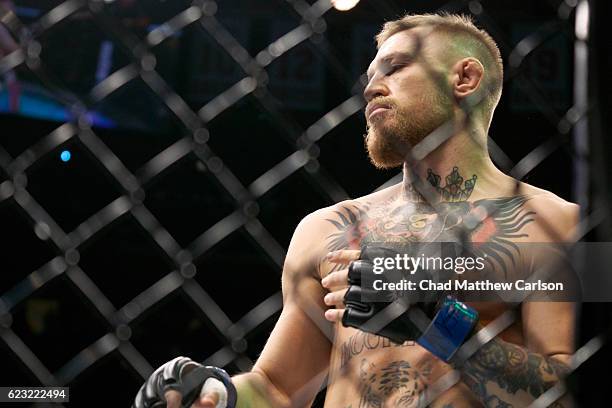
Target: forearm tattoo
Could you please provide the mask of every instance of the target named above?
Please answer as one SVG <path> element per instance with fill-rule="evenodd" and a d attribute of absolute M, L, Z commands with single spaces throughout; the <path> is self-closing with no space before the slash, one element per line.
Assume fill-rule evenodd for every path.
<path fill-rule="evenodd" d="M 570 369 L 567 365 L 553 358 L 532 352 L 523 347 L 498 339 L 494 339 L 480 348 L 465 364 L 461 369 L 464 375 L 464 381 L 480 399 L 484 402 L 487 407 L 514 407 L 513 402 L 527 394 L 532 399 L 537 398 L 569 373 Z M 500 389 L 504 392 L 495 392 Z"/>

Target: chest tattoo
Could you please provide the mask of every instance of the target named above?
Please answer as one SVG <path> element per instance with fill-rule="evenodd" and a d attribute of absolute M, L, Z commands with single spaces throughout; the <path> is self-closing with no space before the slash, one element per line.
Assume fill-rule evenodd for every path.
<path fill-rule="evenodd" d="M 523 230 L 526 225 L 534 221 L 535 212 L 526 210 L 525 204 L 530 198 L 524 195 L 482 199 L 474 201 L 468 201 L 476 180 L 476 176 L 461 184 L 463 179 L 454 168 L 452 173 L 446 177 L 446 185 L 440 188 L 440 177 L 429 170 L 428 180 L 437 192 L 439 201 L 432 203 L 425 201 L 410 185 L 406 196 L 381 203 L 367 203 L 344 207 L 326 220 L 335 226 L 334 232 L 327 236 L 327 246 L 330 251 L 341 249 L 359 249 L 361 245 L 373 242 L 411 243 L 416 242 L 459 242 L 469 244 L 472 252 L 477 256 L 487 255 L 487 260 L 491 265 L 506 269 L 506 262 L 513 262 L 519 248 L 512 240 L 529 236 Z"/>

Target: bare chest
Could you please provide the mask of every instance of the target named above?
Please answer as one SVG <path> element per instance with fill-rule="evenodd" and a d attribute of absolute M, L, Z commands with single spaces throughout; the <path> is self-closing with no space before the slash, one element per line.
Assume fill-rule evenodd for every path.
<path fill-rule="evenodd" d="M 502 198 L 484 199 L 475 201 L 443 202 L 432 204 L 421 202 L 408 202 L 399 199 L 377 204 L 364 203 L 348 207 L 336 212 L 336 218 L 327 220 L 335 226 L 327 238 L 327 245 L 330 250 L 350 248 L 358 248 L 363 244 L 371 242 L 391 242 L 400 243 L 423 242 L 445 242 L 462 241 L 490 246 L 493 244 L 511 246 L 512 242 L 528 239 L 527 227 L 534 227 L 535 213 L 525 206 L 528 200 L 526 196 L 515 196 Z"/>

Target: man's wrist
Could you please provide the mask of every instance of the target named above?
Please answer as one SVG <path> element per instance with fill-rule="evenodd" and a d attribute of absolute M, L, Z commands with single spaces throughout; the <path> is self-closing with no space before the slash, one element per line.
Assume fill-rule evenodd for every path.
<path fill-rule="evenodd" d="M 252 371 L 238 375 L 231 379 L 237 390 L 237 403 L 236 408 L 252 407 L 273 408 L 290 407 L 290 398 L 274 386 L 265 373 L 260 370 L 254 369 Z"/>
<path fill-rule="evenodd" d="M 470 337 L 474 330 L 478 322 L 478 312 L 469 306 L 449 296 L 447 296 L 441 304 L 430 324 L 416 342 L 420 345 L 445 362 L 450 362 L 457 351 Z"/>

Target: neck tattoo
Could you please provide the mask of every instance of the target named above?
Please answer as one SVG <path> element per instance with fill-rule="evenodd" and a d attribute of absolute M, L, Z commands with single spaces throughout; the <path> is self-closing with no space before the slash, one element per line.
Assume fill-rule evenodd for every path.
<path fill-rule="evenodd" d="M 409 184 L 404 190 L 404 194 L 407 200 L 411 202 L 456 202 L 467 201 L 474 190 L 477 178 L 475 174 L 466 180 L 459 174 L 458 167 L 454 166 L 450 174 L 445 177 L 445 185 L 441 186 L 441 177 L 430 168 L 427 171 L 426 183 L 419 180 Z"/>

